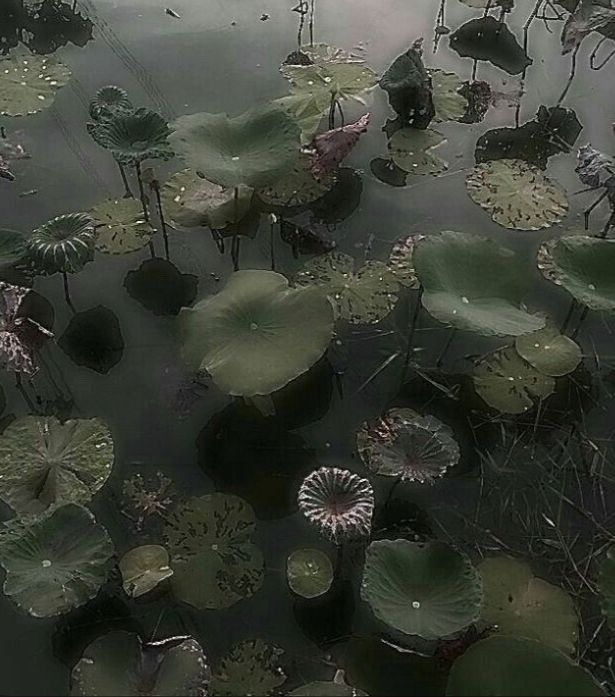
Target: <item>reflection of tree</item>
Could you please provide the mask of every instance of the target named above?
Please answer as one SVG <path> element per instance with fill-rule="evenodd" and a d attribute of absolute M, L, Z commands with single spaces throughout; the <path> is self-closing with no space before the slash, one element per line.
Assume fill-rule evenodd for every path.
<path fill-rule="evenodd" d="M 76 3 L 62 0 L 1 0 L 0 5 L 0 54 L 6 54 L 21 43 L 27 46 L 32 52 L 40 54 L 49 54 L 69 43 L 83 47 L 92 37 L 92 22 L 75 9 Z"/>

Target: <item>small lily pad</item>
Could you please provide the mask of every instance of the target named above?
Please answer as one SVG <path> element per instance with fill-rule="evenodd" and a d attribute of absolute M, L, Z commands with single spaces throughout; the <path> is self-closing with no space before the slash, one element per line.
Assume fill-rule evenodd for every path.
<path fill-rule="evenodd" d="M 561 335 L 553 326 L 548 326 L 540 330 L 515 338 L 515 347 L 520 356 L 540 372 L 553 377 L 566 375 L 574 371 L 582 360 L 582 351 L 578 344 L 567 336 Z"/>
<path fill-rule="evenodd" d="M 435 130 L 429 129 L 423 130 L 409 127 L 397 130 L 389 141 L 388 146 L 389 153 L 394 163 L 403 170 L 409 173 L 417 175 L 437 175 L 447 170 L 448 164 L 433 151 L 447 141 L 444 136 Z"/>
<path fill-rule="evenodd" d="M 49 107 L 53 104 L 57 91 L 69 82 L 71 75 L 70 69 L 65 65 L 52 57 L 19 54 L 0 59 L 0 115 L 13 116 L 20 116 L 37 113 Z"/>
<path fill-rule="evenodd" d="M 149 243 L 155 231 L 149 222 L 145 219 L 141 203 L 135 199 L 108 199 L 94 208 L 90 212 L 96 232 L 95 246 L 98 251 L 109 254 L 126 254 L 143 248 Z"/>
<path fill-rule="evenodd" d="M 439 69 L 428 69 L 432 82 L 434 107 L 436 111 L 435 121 L 458 121 L 462 119 L 466 113 L 468 106 L 468 99 L 460 92 L 464 84 L 457 74 Z"/>
<path fill-rule="evenodd" d="M 333 567 L 328 555 L 318 549 L 302 549 L 294 552 L 287 558 L 287 580 L 292 591 L 305 598 L 314 598 L 325 594 L 331 587 L 333 580 Z"/>
<path fill-rule="evenodd" d="M 159 545 L 144 545 L 129 550 L 121 559 L 118 565 L 122 576 L 124 592 L 131 597 L 135 598 L 145 594 L 154 589 L 157 585 L 171 576 L 173 572 L 169 565 L 169 556 L 165 548 Z"/>
<path fill-rule="evenodd" d="M 240 642 L 232 648 L 228 655 L 223 658 L 214 673 L 211 684 L 211 694 L 215 697 L 246 695 L 262 696 L 271 694 L 286 681 L 287 677 L 280 665 L 279 660 L 283 653 L 281 649 L 267 644 L 259 638 Z"/>

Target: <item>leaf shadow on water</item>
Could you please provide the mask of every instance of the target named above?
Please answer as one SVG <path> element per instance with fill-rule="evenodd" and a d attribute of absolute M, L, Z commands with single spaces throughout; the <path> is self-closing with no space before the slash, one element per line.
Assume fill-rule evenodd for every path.
<path fill-rule="evenodd" d="M 191 305 L 195 300 L 198 289 L 198 278 L 194 275 L 181 273 L 177 267 L 169 261 L 162 259 L 156 258 L 145 260 L 137 270 L 129 271 L 125 278 L 124 285 L 129 295 L 147 309 L 157 315 L 177 315 L 182 308 Z"/>

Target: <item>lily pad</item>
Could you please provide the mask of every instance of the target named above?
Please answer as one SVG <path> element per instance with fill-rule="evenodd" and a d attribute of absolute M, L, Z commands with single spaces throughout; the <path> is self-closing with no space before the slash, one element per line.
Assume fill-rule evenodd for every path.
<path fill-rule="evenodd" d="M 318 290 L 311 288 L 289 288 L 286 277 L 271 271 L 247 270 L 235 272 L 222 291 L 197 303 L 193 308 L 184 308 L 180 314 L 184 358 L 191 369 L 208 371 L 219 388 L 231 394 L 247 396 L 272 393 L 308 370 L 325 352 L 333 334 L 333 309 L 325 296 Z"/>
<path fill-rule="evenodd" d="M 417 289 L 420 285 L 414 266 L 413 258 L 415 246 L 424 236 L 420 234 L 413 234 L 402 237 L 395 241 L 392 248 L 387 265 L 398 280 L 400 284 L 408 288 Z"/>
<path fill-rule="evenodd" d="M 432 80 L 433 98 L 435 110 L 435 121 L 460 121 L 464 116 L 468 108 L 468 99 L 460 92 L 463 88 L 464 84 L 457 74 L 439 69 L 429 69 L 429 74 Z"/>
<path fill-rule="evenodd" d="M 482 335 L 515 336 L 538 330 L 545 325 L 544 318 L 530 314 L 519 308 L 526 288 L 526 270 L 522 260 L 511 251 L 486 238 L 450 231 L 446 231 L 439 234 L 427 236 L 416 245 L 413 256 L 416 273 L 424 289 L 422 300 L 423 305 L 430 314 L 440 321 L 460 329 L 472 331 Z"/>
<path fill-rule="evenodd" d="M 4 228 L 0 228 L 0 270 L 3 270 L 21 260 L 26 254 L 26 245 L 27 241 L 24 235 L 20 232 Z"/>
<path fill-rule="evenodd" d="M 95 233 L 94 222 L 88 214 L 82 213 L 75 213 L 59 216 L 54 218 L 32 232 L 28 244 L 28 252 L 38 272 L 51 274 L 59 272 L 72 273 L 79 271 L 89 262 L 93 259 L 95 240 Z"/>
<path fill-rule="evenodd" d="M 51 513 L 27 526 L 18 537 L 0 546 L 0 565 L 7 571 L 3 592 L 19 606 L 35 617 L 50 617 L 64 613 L 87 602 L 94 597 L 105 580 L 112 565 L 113 544 L 105 529 L 96 523 L 92 514 L 83 507 L 73 504 L 68 504 L 55 509 Z"/>
<path fill-rule="evenodd" d="M 177 155 L 196 171 L 202 172 L 207 179 L 224 187 L 236 187 L 242 184 L 252 187 L 262 187 L 275 181 L 292 168 L 299 151 L 299 128 L 293 120 L 283 109 L 269 106 L 249 111 L 234 118 L 221 114 L 198 113 L 181 117 L 174 123 L 170 141 Z"/>
<path fill-rule="evenodd" d="M 533 695 L 537 697 L 548 697 L 554 695 L 565 697 L 604 695 L 603 691 L 584 668 L 573 662 L 560 651 L 530 639 L 496 635 L 480 641 L 469 647 L 454 663 L 450 673 L 446 693 L 448 697 L 466 697 L 474 696 L 511 697 L 519 695 Z"/>
<path fill-rule="evenodd" d="M 255 527 L 255 517 L 252 509 L 242 498 L 218 493 L 188 500 L 185 505 L 167 518 L 165 528 L 165 536 L 172 559 L 171 566 L 174 572 L 171 583 L 177 598 L 199 609 L 223 609 L 233 605 L 244 598 L 252 596 L 261 586 L 264 573 L 262 553 L 251 540 Z"/>
<path fill-rule="evenodd" d="M 211 694 L 215 697 L 245 695 L 264 696 L 272 693 L 286 681 L 287 677 L 278 661 L 284 652 L 277 647 L 269 645 L 260 639 L 250 639 L 242 642 L 234 646 L 226 657 L 222 659 L 213 676 L 211 686 Z"/>
<path fill-rule="evenodd" d="M 165 548 L 159 545 L 144 545 L 129 550 L 121 559 L 118 565 L 122 576 L 124 592 L 131 597 L 135 598 L 145 594 L 154 589 L 157 585 L 171 576 L 173 572 L 169 565 L 169 556 Z"/>
<path fill-rule="evenodd" d="M 448 169 L 448 164 L 433 151 L 447 141 L 443 135 L 436 131 L 431 129 L 422 130 L 414 128 L 403 128 L 396 131 L 389 141 L 388 146 L 389 153 L 394 163 L 404 171 L 417 175 L 436 175 L 440 174 Z"/>
<path fill-rule="evenodd" d="M 361 593 L 363 599 L 368 602 L 376 617 L 394 629 L 410 635 L 417 635 L 428 640 L 446 637 L 465 628 L 477 620 L 480 614 L 482 595 L 480 576 L 467 557 L 446 544 L 437 541 L 421 544 L 402 539 L 373 541 L 367 550 Z"/>
<path fill-rule="evenodd" d="M 305 145 L 309 144 L 317 131 L 323 118 L 330 108 L 330 96 L 327 92 L 322 91 L 313 94 L 307 93 L 292 94 L 273 100 L 273 104 L 285 110 L 293 119 L 301 131 L 301 143 Z"/>
<path fill-rule="evenodd" d="M 605 558 L 601 561 L 598 578 L 598 587 L 600 595 L 602 611 L 607 620 L 608 625 L 611 630 L 615 629 L 615 547 L 610 547 L 607 551 Z"/>
<path fill-rule="evenodd" d="M 295 689 L 289 693 L 289 697 L 367 697 L 367 693 L 360 689 L 350 686 L 345 682 L 344 671 L 339 670 L 332 681 L 315 681 Z"/>
<path fill-rule="evenodd" d="M 521 414 L 534 406 L 534 400 L 548 398 L 555 390 L 555 381 L 553 377 L 545 375 L 521 358 L 513 347 L 509 347 L 497 351 L 477 365 L 473 375 L 473 381 L 475 389 L 482 399 L 490 406 L 503 413 L 512 414 Z"/>
<path fill-rule="evenodd" d="M 391 312 L 398 299 L 399 283 L 393 274 L 384 263 L 377 261 L 367 261 L 356 273 L 354 259 L 348 255 L 338 252 L 334 252 L 309 260 L 296 277 L 297 283 L 303 286 L 321 288 L 335 306 L 337 317 L 354 324 L 369 324 L 379 322 Z"/>
<path fill-rule="evenodd" d="M 128 111 L 133 109 L 133 105 L 126 91 L 118 86 L 110 85 L 102 87 L 98 90 L 94 99 L 90 102 L 89 109 L 90 117 L 95 121 L 112 117 L 117 111 Z"/>
<path fill-rule="evenodd" d="M 141 203 L 135 199 L 108 199 L 94 208 L 90 212 L 96 232 L 95 246 L 97 250 L 109 254 L 126 254 L 143 248 L 149 243 L 155 231 L 149 222 L 145 219 Z"/>
<path fill-rule="evenodd" d="M 313 202 L 319 199 L 332 189 L 336 182 L 336 174 L 332 173 L 324 176 L 318 181 L 314 176 L 311 169 L 311 157 L 302 151 L 291 169 L 280 178 L 267 186 L 257 190 L 258 197 L 267 205 L 283 207 L 302 206 Z"/>
<path fill-rule="evenodd" d="M 23 54 L 0 58 L 0 116 L 20 116 L 37 113 L 51 106 L 54 102 L 57 91 L 69 82 L 71 75 L 70 69 L 65 65 L 54 58 Z"/>
<path fill-rule="evenodd" d="M 515 338 L 515 347 L 520 356 L 540 372 L 553 377 L 566 375 L 574 371 L 582 360 L 582 351 L 578 344 L 567 336 L 560 334 L 553 326 L 548 326 L 543 329 Z"/>
<path fill-rule="evenodd" d="M 483 581 L 484 603 L 481 618 L 482 622 L 495 628 L 496 633 L 536 639 L 547 645 L 569 654 L 573 653 L 578 637 L 578 616 L 572 600 L 564 590 L 534 576 L 530 567 L 524 562 L 506 556 L 485 558 L 477 567 Z"/>
<path fill-rule="evenodd" d="M 87 503 L 104 484 L 110 475 L 114 460 L 114 448 L 113 439 L 107 426 L 101 419 L 77 419 L 61 422 L 52 417 L 25 416 L 11 423 L 0 436 L 0 498 L 7 503 L 21 516 L 41 513 L 53 504 L 76 503 Z"/>
<path fill-rule="evenodd" d="M 112 368 L 119 363 L 123 355 L 124 341 L 117 316 L 107 308 L 99 305 L 88 310 L 74 315 L 58 341 L 58 345 L 76 365 L 84 366 L 101 374 L 107 373 Z"/>
<path fill-rule="evenodd" d="M 521 160 L 510 159 L 502 159 L 479 164 L 467 174 L 466 183 L 467 191 L 472 200 L 488 212 L 495 222 L 507 228 L 521 230 L 539 230 L 559 223 L 567 216 L 568 204 L 565 191 L 557 184 L 548 178 L 537 168 Z"/>
<path fill-rule="evenodd" d="M 190 636 L 172 637 L 151 643 L 144 643 L 137 635 L 122 631 L 114 631 L 97 638 L 85 650 L 82 657 L 73 669 L 71 676 L 71 695 L 81 697 L 202 697 L 208 693 L 207 689 L 211 674 L 207 659 L 199 643 Z"/>
<path fill-rule="evenodd" d="M 325 594 L 331 587 L 333 580 L 333 567 L 328 555 L 318 549 L 301 549 L 290 554 L 287 560 L 287 580 L 292 591 L 303 598 L 314 598 Z"/>

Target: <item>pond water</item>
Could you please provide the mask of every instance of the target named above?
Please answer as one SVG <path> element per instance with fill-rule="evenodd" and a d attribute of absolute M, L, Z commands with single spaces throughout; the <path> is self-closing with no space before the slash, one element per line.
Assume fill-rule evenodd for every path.
<path fill-rule="evenodd" d="M 0 179 L 0 228 L 30 233 L 55 217 L 87 210 L 125 193 L 116 160 L 89 135 L 90 101 L 107 84 L 125 89 L 133 105 L 157 111 L 172 127 L 186 113 L 239 114 L 290 94 L 279 66 L 296 47 L 300 20 L 305 57 L 312 39 L 355 55 L 379 77 L 422 36 L 421 66 L 457 74 L 442 104 L 458 112 L 429 126 L 446 140 L 426 154 L 446 161 L 435 174 L 407 174 L 389 161 L 423 163 L 418 140 L 396 152 L 395 113 L 375 78 L 359 99 L 339 99 L 346 125 L 370 112 L 369 127 L 345 159 L 332 191 L 306 206 L 270 208 L 253 200 L 239 236 L 238 269 L 275 270 L 292 280 L 316 255 L 294 253 L 278 232 L 281 221 L 314 231 L 311 243 L 324 253 L 327 239 L 359 266 L 370 260 L 387 262 L 395 240 L 410 235 L 434 236 L 452 230 L 493 240 L 516 254 L 515 261 L 499 252 L 452 247 L 423 261 L 422 291 L 377 274 L 360 296 L 350 295 L 350 315 L 372 313 L 370 322 L 335 319 L 335 334 L 272 400 L 228 395 L 236 375 L 273 372 L 301 342 L 318 344 L 307 295 L 285 314 L 287 346 L 244 351 L 219 344 L 213 375 L 191 373 L 182 357 L 178 310 L 223 290 L 233 273 L 233 234 L 212 235 L 206 224 L 188 228 L 168 222 L 168 260 L 160 229 L 142 248 L 127 254 L 96 254 L 63 285 L 63 274 L 2 264 L 3 279 L 34 288 L 33 315 L 55 333 L 40 351 L 40 370 L 31 378 L 3 372 L 3 428 L 28 415 L 66 419 L 101 419 L 111 431 L 115 455 L 110 477 L 86 505 L 113 540 L 116 555 L 94 591 L 59 614 L 34 618 L 14 601 L 23 587 L 0 597 L 0 695 L 70 695 L 71 670 L 91 642 L 112 630 L 135 632 L 146 642 L 187 634 L 199 641 L 215 674 L 212 694 L 285 694 L 314 681 L 331 681 L 340 669 L 347 684 L 373 695 L 446 694 L 449 670 L 457 657 L 500 635 L 541 641 L 535 665 L 488 658 L 503 691 L 508 672 L 527 675 L 534 694 L 553 694 L 549 675 L 579 662 L 597 681 L 583 684 L 589 695 L 612 692 L 613 573 L 606 555 L 615 534 L 611 508 L 615 501 L 612 424 L 614 268 L 609 244 L 571 273 L 601 298 L 584 302 L 564 284 L 549 283 L 535 265 L 540 245 L 553 238 L 601 234 L 610 215 L 614 106 L 611 62 L 592 70 L 612 49 L 597 29 L 614 38 L 606 1 L 590 10 L 579 46 L 562 56 L 561 33 L 576 2 L 517 0 L 488 10 L 493 22 L 506 21 L 516 46 L 500 34 L 476 63 L 459 48 L 458 29 L 488 12 L 480 0 L 199 0 L 78 0 L 73 2 L 2 0 L 14 10 L 0 16 L 0 112 L 9 111 L 20 85 L 7 86 L 2 61 L 28 59 L 29 48 L 68 65 L 71 75 L 49 106 L 30 116 L 0 116 L 0 152 L 15 181 Z M 137 599 L 125 594 L 116 560 L 143 543 L 172 546 L 167 526 L 187 500 L 215 492 L 242 497 L 255 511 L 254 533 L 221 557 L 222 575 L 260 549 L 265 568 L 251 591 L 238 579 L 232 604 L 211 610 L 224 579 L 206 572 L 195 580 L 203 607 L 193 607 L 170 578 Z M 321 466 L 342 468 L 370 481 L 376 501 L 371 540 L 407 539 L 418 560 L 391 560 L 388 600 L 361 597 L 366 540 L 335 546 L 296 509 L 302 479 Z M 372 472 L 357 449 L 357 431 L 395 406 L 433 416 L 449 428 L 459 456 L 436 482 L 402 481 Z M 567 109 L 561 126 L 552 112 L 533 137 L 491 134 L 483 161 L 531 160 L 531 184 L 512 177 L 492 184 L 493 209 L 541 217 L 539 230 L 500 224 L 468 195 L 465 178 L 474 172 L 477 140 L 492 129 L 514 128 L 536 119 L 540 107 Z M 538 368 L 515 353 L 496 386 L 486 378 L 492 401 L 485 404 L 473 373 L 501 347 L 524 353 L 511 335 L 526 332 L 536 314 L 577 342 L 562 349 L 572 366 L 539 371 L 547 341 L 528 342 Z M 336 569 L 332 587 L 315 599 L 302 598 L 288 587 L 287 556 L 305 547 L 324 551 Z M 235 147 L 255 170 L 267 156 L 265 143 L 281 139 L 274 127 L 263 134 L 231 135 L 219 170 L 233 170 Z M 11 443 L 0 435 L 0 477 L 13 476 L 35 459 L 34 431 Z M 483 119 L 463 118 L 468 102 L 457 90 L 474 79 L 492 90 Z M 484 287 L 509 292 L 522 279 L 528 285 L 513 312 L 523 331 L 493 330 L 512 310 Z M 579 180 L 577 150 L 587 143 L 606 156 L 590 185 Z M 475 568 L 485 558 L 507 556 L 526 563 L 540 580 L 528 581 L 520 564 L 483 574 L 483 601 Z M 461 287 L 487 299 L 480 316 L 459 324 L 449 298 L 471 305 Z M 32 603 L 49 595 L 49 579 L 36 581 L 24 551 L 20 581 Z M 51 23 L 18 33 L 14 21 L 24 6 L 50 12 Z M 171 158 L 147 160 L 161 186 L 187 164 Z M 421 465 L 417 443 L 409 436 L 390 457 L 411 469 Z M 521 380 L 521 414 L 493 404 L 511 403 L 503 380 Z M 284 652 L 246 650 L 223 664 L 234 646 L 255 639 Z M 93 661 L 106 676 L 126 673 L 120 655 Z M 134 484 L 159 497 L 156 512 L 135 505 Z M 423 611 L 414 632 L 386 619 L 386 606 L 396 617 Z M 570 655 L 553 669 L 539 659 L 545 645 Z M 231 524 L 223 517 L 210 520 L 208 550 Z M 374 450 L 395 424 L 386 420 L 366 437 Z M 210 315 L 199 338 L 204 342 L 226 329 Z M 12 518 L 10 485 L 0 485 L 4 521 Z M 160 227 L 154 190 L 145 184 L 151 222 Z M 509 69 L 523 57 L 524 26 L 533 16 L 527 35 L 528 68 Z M 448 694 L 473 694 L 467 680 L 449 684 Z M 205 166 L 215 160 L 223 128 L 211 140 Z M 593 211 L 585 233 L 583 212 L 604 192 L 606 199 Z M 570 695 L 590 678 L 575 667 Z M 481 32 L 465 39 L 470 54 L 484 42 Z M 22 144 L 29 158 L 18 158 L 5 144 Z M 117 694 L 88 690 L 73 680 L 74 694 Z M 131 188 L 139 193 L 133 166 L 126 164 Z M 165 694 L 189 694 L 173 681 Z M 29 549 L 46 543 L 49 527 Z M 327 131 L 328 103 L 318 130 Z M 566 195 L 567 213 L 553 199 Z"/>

